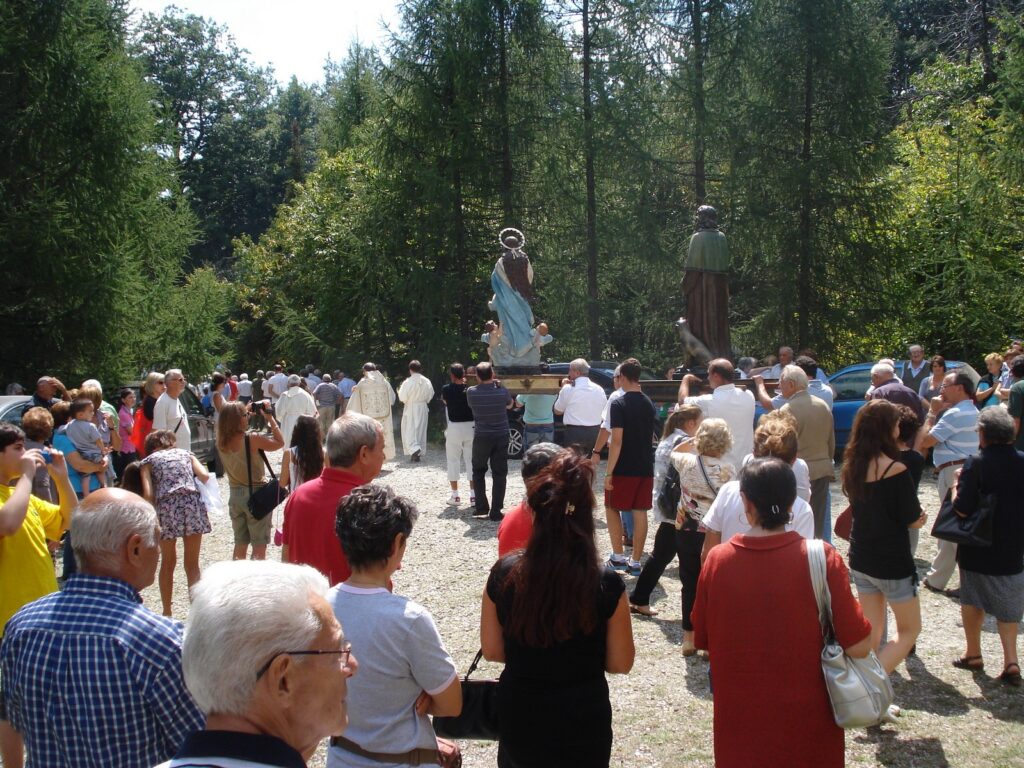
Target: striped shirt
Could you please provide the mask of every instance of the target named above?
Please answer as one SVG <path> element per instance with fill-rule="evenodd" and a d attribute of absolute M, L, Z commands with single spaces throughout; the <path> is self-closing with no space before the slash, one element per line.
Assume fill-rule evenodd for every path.
<path fill-rule="evenodd" d="M 185 688 L 181 664 L 182 624 L 153 613 L 141 605 L 141 598 L 129 584 L 118 579 L 79 573 L 69 577 L 63 592 L 51 594 L 25 606 L 9 622 L 0 652 L 0 676 L 7 719 L 24 738 L 29 755 L 28 765 L 50 768 L 147 768 L 173 757 L 189 732 L 202 728 L 205 720 Z"/>
<path fill-rule="evenodd" d="M 938 441 L 934 448 L 933 459 L 936 467 L 949 462 L 963 460 L 977 453 L 979 448 L 978 436 L 976 431 L 979 412 L 972 399 L 965 399 L 944 411 L 929 434 Z"/>
<path fill-rule="evenodd" d="M 468 388 L 466 394 L 469 405 L 472 410 L 475 425 L 474 429 L 475 435 L 488 436 L 507 436 L 509 432 L 509 425 L 507 409 L 508 404 L 512 402 L 512 396 L 506 388 L 491 382 L 487 382 Z"/>

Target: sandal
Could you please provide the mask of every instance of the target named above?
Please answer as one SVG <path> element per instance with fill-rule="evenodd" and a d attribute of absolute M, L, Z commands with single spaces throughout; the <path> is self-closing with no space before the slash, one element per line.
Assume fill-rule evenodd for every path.
<path fill-rule="evenodd" d="M 642 605 L 630 603 L 630 611 L 639 614 L 650 617 L 657 616 L 659 612 L 648 605 Z"/>
<path fill-rule="evenodd" d="M 1005 684 L 1015 687 L 1020 687 L 1022 684 L 1022 679 L 1020 667 L 1017 663 L 1008 663 L 1003 672 L 996 678 Z"/>
<path fill-rule="evenodd" d="M 976 656 L 962 656 L 952 661 L 952 666 L 959 669 L 974 671 L 979 671 L 984 669 L 984 663 L 980 654 Z"/>

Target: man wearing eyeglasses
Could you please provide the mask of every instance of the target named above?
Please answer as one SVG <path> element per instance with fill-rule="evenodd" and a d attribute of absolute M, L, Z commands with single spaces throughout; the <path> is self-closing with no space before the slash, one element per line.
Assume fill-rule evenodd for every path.
<path fill-rule="evenodd" d="M 940 388 L 940 398 L 933 398 L 924 427 L 920 432 L 915 449 L 924 456 L 928 448 L 934 448 L 933 460 L 938 473 L 937 487 L 940 504 L 955 484 L 957 471 L 979 448 L 977 425 L 979 413 L 974 401 L 975 383 L 964 371 L 953 371 L 946 375 Z M 956 566 L 957 544 L 937 538 L 937 554 L 923 583 L 926 588 L 939 593 L 944 590 Z"/>
<path fill-rule="evenodd" d="M 180 369 L 170 369 L 164 375 L 165 391 L 158 399 L 154 407 L 153 430 L 170 430 L 174 432 L 176 440 L 176 448 L 187 451 L 191 451 L 191 433 L 187 413 L 179 398 L 186 385 L 186 380 Z"/>
<path fill-rule="evenodd" d="M 157 768 L 304 768 L 324 738 L 342 735 L 348 723 L 347 680 L 357 672 L 358 663 L 325 597 L 328 590 L 327 580 L 313 568 L 266 561 L 218 562 L 206 570 L 194 589 L 181 661 L 187 687 L 207 718 L 206 727 L 187 736 L 174 758 Z"/>

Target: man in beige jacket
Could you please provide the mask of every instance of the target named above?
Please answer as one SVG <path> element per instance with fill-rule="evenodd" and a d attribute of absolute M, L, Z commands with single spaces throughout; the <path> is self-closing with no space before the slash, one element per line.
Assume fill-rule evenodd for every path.
<path fill-rule="evenodd" d="M 832 414 L 828 406 L 823 400 L 811 396 L 808 391 L 808 376 L 802 369 L 794 365 L 786 365 L 779 379 L 779 390 L 786 402 L 781 410 L 792 414 L 797 421 L 798 455 L 808 465 L 811 488 L 810 504 L 814 515 L 814 536 L 822 539 L 826 525 L 831 525 L 831 515 L 828 506 L 829 483 L 834 479 L 835 434 Z"/>

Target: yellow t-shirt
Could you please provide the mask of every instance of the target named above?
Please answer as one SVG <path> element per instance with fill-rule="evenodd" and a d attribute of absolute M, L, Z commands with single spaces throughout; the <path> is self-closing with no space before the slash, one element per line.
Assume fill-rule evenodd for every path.
<path fill-rule="evenodd" d="M 59 540 L 63 532 L 62 519 L 59 506 L 31 496 L 25 520 L 17 532 L 9 536 L 0 537 L 0 637 L 8 620 L 23 606 L 58 589 L 53 565 L 47 546 L 47 539 Z M 0 505 L 5 504 L 14 491 L 13 487 L 0 484 Z"/>

